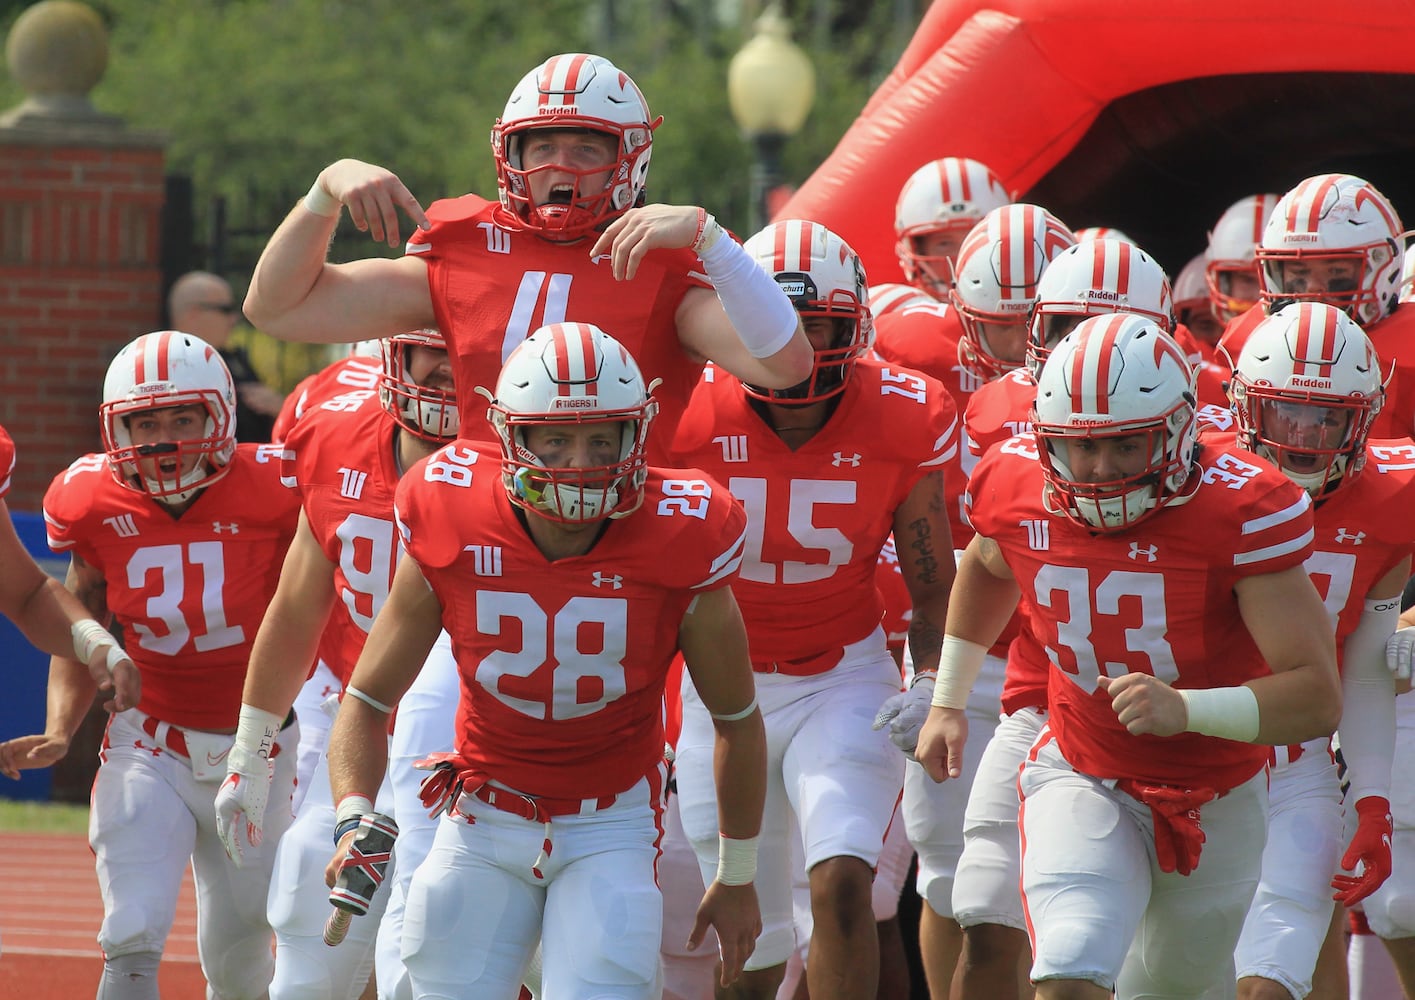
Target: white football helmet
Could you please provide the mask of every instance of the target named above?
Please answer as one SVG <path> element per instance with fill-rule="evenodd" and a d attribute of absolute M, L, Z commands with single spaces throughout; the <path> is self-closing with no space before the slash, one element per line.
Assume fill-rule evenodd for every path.
<path fill-rule="evenodd" d="M 1169 278 L 1157 262 L 1141 249 L 1123 240 L 1101 239 L 1080 242 L 1057 255 L 1045 270 L 1038 285 L 1037 300 L 1030 318 L 1027 364 L 1037 378 L 1051 348 L 1070 330 L 1087 317 L 1118 313 L 1134 313 L 1152 320 L 1168 335 L 1176 328 Z"/>
<path fill-rule="evenodd" d="M 1060 252 L 1076 243 L 1074 235 L 1050 212 L 1033 204 L 1015 203 L 991 210 L 967 235 L 958 255 L 950 301 L 960 314 L 963 335 L 959 345 L 959 359 L 964 368 L 983 380 L 995 379 L 1024 363 L 1025 336 L 1018 344 L 1018 357 L 1003 357 L 989 338 L 989 326 L 1025 326 L 1037 297 L 1039 280 L 1046 267 Z"/>
<path fill-rule="evenodd" d="M 1372 184 L 1350 174 L 1323 174 L 1305 179 L 1281 198 L 1268 221 L 1255 254 L 1260 267 L 1260 299 L 1272 313 L 1291 300 L 1323 302 L 1345 310 L 1358 323 L 1368 327 L 1393 312 L 1398 302 L 1404 247 L 1403 226 L 1393 206 Z M 1303 272 L 1314 266 L 1344 264 L 1351 266 L 1351 277 L 1334 280 L 1309 291 Z"/>
<path fill-rule="evenodd" d="M 904 184 L 897 199 L 895 220 L 896 250 L 906 281 L 939 299 L 945 299 L 950 286 L 950 254 L 928 255 L 922 253 L 920 239 L 942 233 L 955 233 L 958 241 L 990 211 L 1011 202 L 1013 198 L 993 171 L 978 161 L 960 157 L 946 157 L 925 164 L 917 169 Z"/>
<path fill-rule="evenodd" d="M 630 77 L 601 56 L 570 52 L 552 57 L 524 76 L 513 91 L 490 135 L 501 202 L 532 229 L 568 239 L 580 236 L 642 202 L 649 165 L 653 132 L 663 119 L 652 117 L 645 99 Z M 602 192 L 581 193 L 580 186 L 606 170 L 575 171 L 560 165 L 554 169 L 578 174 L 574 190 L 566 201 L 538 205 L 532 196 L 528 170 L 523 167 L 521 154 L 526 131 L 533 129 L 587 130 L 613 136 L 619 144 L 618 159 Z"/>
<path fill-rule="evenodd" d="M 748 239 L 743 248 L 751 258 L 777 281 L 804 320 L 822 316 L 834 320 L 836 330 L 829 346 L 816 349 L 812 374 L 805 380 L 786 389 L 765 389 L 743 383 L 748 394 L 763 401 L 791 404 L 807 404 L 827 399 L 843 391 L 857 357 L 869 351 L 873 343 L 873 319 L 869 309 L 866 275 L 859 257 L 843 239 L 819 223 L 802 220 L 775 221 Z"/>
<path fill-rule="evenodd" d="M 1192 258 L 1180 272 L 1174 283 L 1173 292 L 1174 306 L 1177 322 L 1184 325 L 1199 340 L 1209 345 L 1216 345 L 1223 332 L 1224 324 L 1218 320 L 1213 311 L 1206 275 L 1207 260 L 1203 253 Z"/>
<path fill-rule="evenodd" d="M 1254 284 L 1258 281 L 1258 267 L 1254 253 L 1269 219 L 1279 200 L 1279 195 L 1266 193 L 1244 197 L 1225 210 L 1210 233 L 1205 254 L 1205 279 L 1215 315 L 1225 324 L 1256 304 L 1258 299 L 1242 293 L 1242 287 L 1235 288 L 1235 278 L 1249 277 Z"/>
<path fill-rule="evenodd" d="M 426 328 L 385 338 L 379 343 L 383 369 L 379 384 L 379 398 L 383 407 L 399 425 L 418 437 L 432 441 L 447 441 L 457 437 L 459 418 L 455 389 L 441 389 L 419 384 L 411 374 L 409 363 L 412 348 L 421 346 L 446 353 L 446 344 L 438 329 Z"/>
<path fill-rule="evenodd" d="M 621 344 L 592 324 L 567 322 L 542 327 L 516 347 L 501 369 L 494 398 L 479 386 L 478 391 L 492 399 L 487 415 L 501 442 L 503 483 L 512 502 L 554 522 L 576 524 L 626 516 L 641 504 L 647 473 L 646 441 L 657 407 L 634 359 Z M 549 466 L 527 447 L 526 430 L 539 425 L 589 424 L 604 422 L 619 424 L 620 452 L 612 464 L 586 467 Z"/>
<path fill-rule="evenodd" d="M 1086 319 L 1057 345 L 1041 371 L 1032 419 L 1039 447 L 1048 509 L 1097 532 L 1126 531 L 1180 496 L 1191 479 L 1197 423 L 1194 375 L 1180 347 L 1153 320 L 1141 315 L 1117 314 Z M 1109 454 L 1109 441 L 1142 434 L 1147 444 L 1135 469 L 1115 468 L 1123 462 L 1123 453 Z M 1093 449 L 1110 460 L 1112 474 L 1101 478 L 1073 468 L 1080 456 Z"/>
<path fill-rule="evenodd" d="M 236 399 L 233 380 L 219 352 L 204 340 L 181 331 L 160 331 L 142 335 L 121 349 L 107 370 L 100 409 L 101 437 L 114 478 L 122 485 L 169 504 L 181 504 L 225 475 L 236 450 Z M 130 420 L 141 412 L 183 406 L 200 406 L 206 415 L 202 436 L 196 439 L 134 445 L 130 431 Z"/>
<path fill-rule="evenodd" d="M 1378 355 L 1363 329 L 1338 308 L 1319 303 L 1304 302 L 1287 305 L 1255 326 L 1235 363 L 1230 392 L 1243 446 L 1269 460 L 1314 498 L 1321 498 L 1355 480 L 1364 464 L 1366 441 L 1385 396 Z"/>

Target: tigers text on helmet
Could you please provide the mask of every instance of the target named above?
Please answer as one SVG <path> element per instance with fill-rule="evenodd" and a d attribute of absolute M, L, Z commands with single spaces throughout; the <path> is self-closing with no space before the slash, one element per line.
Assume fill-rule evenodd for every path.
<path fill-rule="evenodd" d="M 867 352 L 873 344 L 873 320 L 868 305 L 867 279 L 860 258 L 843 239 L 819 223 L 801 220 L 785 220 L 772 223 L 748 239 L 743 248 L 756 263 L 776 280 L 801 316 L 810 336 L 813 318 L 831 319 L 834 327 L 828 346 L 816 346 L 812 374 L 805 380 L 786 389 L 765 389 L 743 383 L 748 394 L 764 401 L 796 405 L 822 401 L 842 392 L 858 357 Z"/>
<path fill-rule="evenodd" d="M 630 77 L 600 55 L 569 53 L 553 56 L 521 78 L 490 134 L 501 202 L 531 229 L 556 238 L 575 239 L 642 202 L 648 171 L 653 133 L 663 118 L 652 118 L 646 101 Z M 608 165 L 576 170 L 570 165 L 548 164 L 527 168 L 523 156 L 530 129 L 589 131 L 613 137 L 617 145 L 617 158 Z M 532 193 L 531 174 L 552 170 L 575 175 L 573 190 L 553 201 L 538 202 Z M 599 175 L 608 175 L 601 188 Z"/>
<path fill-rule="evenodd" d="M 1037 378 L 1050 350 L 1066 333 L 1087 317 L 1130 312 L 1151 319 L 1167 334 L 1173 334 L 1175 323 L 1170 281 L 1162 268 L 1143 250 L 1123 240 L 1103 239 L 1082 241 L 1058 254 L 1042 274 L 1029 324 L 1027 365 Z"/>
<path fill-rule="evenodd" d="M 1260 299 L 1271 313 L 1290 301 L 1319 301 L 1340 308 L 1365 327 L 1388 316 L 1398 304 L 1404 243 L 1403 227 L 1394 207 L 1373 185 L 1354 175 L 1332 173 L 1308 178 L 1282 196 L 1267 222 L 1255 254 L 1260 267 Z"/>
<path fill-rule="evenodd" d="M 1259 274 L 1255 253 L 1269 219 L 1279 200 L 1277 194 L 1256 194 L 1240 199 L 1225 210 L 1210 233 L 1205 254 L 1205 276 L 1208 292 L 1216 316 L 1225 323 L 1257 304 Z"/>
<path fill-rule="evenodd" d="M 988 212 L 1011 202 L 1013 198 L 993 171 L 979 161 L 960 157 L 946 157 L 923 164 L 905 182 L 897 199 L 895 219 L 896 250 L 906 281 L 941 300 L 945 299 L 951 283 L 950 263 L 953 253 L 926 253 L 923 243 L 927 238 L 952 233 L 956 245 Z"/>
<path fill-rule="evenodd" d="M 112 473 L 119 484 L 172 505 L 190 500 L 198 491 L 223 477 L 236 450 L 235 388 L 229 371 L 219 352 L 202 339 L 179 331 L 160 331 L 142 335 L 121 349 L 107 370 L 99 413 L 102 439 Z M 178 407 L 199 407 L 204 415 L 200 435 L 189 439 L 135 443 L 130 429 L 133 419 L 148 412 Z"/>
<path fill-rule="evenodd" d="M 967 235 L 957 257 L 950 300 L 960 315 L 963 335 L 959 344 L 959 359 L 964 368 L 985 381 L 994 379 L 1024 364 L 1027 322 L 1037 297 L 1040 277 L 1052 259 L 1077 242 L 1067 227 L 1046 210 L 1033 204 L 1016 203 L 993 209 Z M 1015 349 L 1005 344 L 1008 328 L 1014 329 Z"/>
<path fill-rule="evenodd" d="M 567 322 L 542 327 L 516 347 L 502 368 L 487 415 L 501 442 L 503 483 L 512 502 L 553 522 L 577 524 L 623 517 L 641 505 L 647 473 L 646 441 L 657 407 L 634 359 L 620 343 L 592 324 Z M 538 428 L 563 429 L 587 425 L 608 425 L 616 437 L 613 458 L 601 464 L 548 464 L 528 446 L 528 436 Z"/>
<path fill-rule="evenodd" d="M 426 328 L 384 338 L 380 343 L 383 371 L 379 383 L 379 398 L 383 407 L 399 425 L 418 437 L 432 441 L 449 441 L 457 436 L 459 421 L 455 388 L 438 388 L 420 383 L 412 371 L 411 359 L 414 347 L 446 353 L 446 344 L 438 329 Z M 422 374 L 424 381 L 434 372 Z"/>
<path fill-rule="evenodd" d="M 1048 508 L 1096 532 L 1126 531 L 1180 496 L 1191 479 L 1197 425 L 1194 375 L 1180 347 L 1150 318 L 1129 313 L 1088 318 L 1061 340 L 1042 367 L 1032 419 L 1038 443 Z"/>
<path fill-rule="evenodd" d="M 1267 459 L 1317 500 L 1352 482 L 1364 465 L 1366 441 L 1385 396 L 1377 353 L 1361 327 L 1338 308 L 1320 303 L 1303 302 L 1286 305 L 1253 328 L 1235 364 L 1230 392 L 1243 446 Z"/>

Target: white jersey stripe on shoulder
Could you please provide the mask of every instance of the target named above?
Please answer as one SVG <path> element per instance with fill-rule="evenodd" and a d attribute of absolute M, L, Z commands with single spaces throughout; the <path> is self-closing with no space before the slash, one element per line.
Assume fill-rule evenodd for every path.
<path fill-rule="evenodd" d="M 1311 504 L 1310 498 L 1307 493 L 1303 492 L 1300 497 L 1286 508 L 1266 515 L 1245 521 L 1242 526 L 1242 534 L 1247 535 L 1254 534 L 1285 523 L 1302 514 Z"/>
<path fill-rule="evenodd" d="M 1260 549 L 1234 554 L 1234 566 L 1249 565 L 1284 556 L 1300 550 L 1311 543 L 1314 538 L 1314 531 L 1310 529 L 1300 537 Z"/>
<path fill-rule="evenodd" d="M 713 561 L 708 577 L 689 589 L 702 589 L 736 572 L 740 565 L 744 555 L 746 533 L 745 529 L 726 550 Z"/>

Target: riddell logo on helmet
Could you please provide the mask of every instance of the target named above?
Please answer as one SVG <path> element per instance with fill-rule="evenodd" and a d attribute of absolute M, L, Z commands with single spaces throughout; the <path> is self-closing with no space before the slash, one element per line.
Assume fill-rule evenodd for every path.
<path fill-rule="evenodd" d="M 1291 386 L 1295 388 L 1322 389 L 1328 389 L 1332 388 L 1333 384 L 1332 380 L 1328 378 L 1321 378 L 1299 375 L 1293 375 L 1290 381 Z"/>
<path fill-rule="evenodd" d="M 536 113 L 540 116 L 550 116 L 573 115 L 578 114 L 578 109 L 577 105 L 571 104 L 563 104 L 549 107 L 538 107 Z"/>
<path fill-rule="evenodd" d="M 1081 297 L 1084 301 L 1117 302 L 1122 300 L 1123 296 L 1113 291 L 1102 289 L 1089 289 L 1082 293 Z"/>

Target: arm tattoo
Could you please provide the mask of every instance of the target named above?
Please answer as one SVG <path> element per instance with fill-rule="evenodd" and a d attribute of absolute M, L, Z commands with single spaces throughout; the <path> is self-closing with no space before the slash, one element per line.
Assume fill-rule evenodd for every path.
<path fill-rule="evenodd" d="M 930 520 L 926 518 L 919 518 L 907 524 L 910 531 L 909 549 L 915 553 L 914 563 L 916 576 L 919 581 L 926 584 L 935 584 L 939 582 L 939 562 L 935 554 L 932 527 Z"/>

